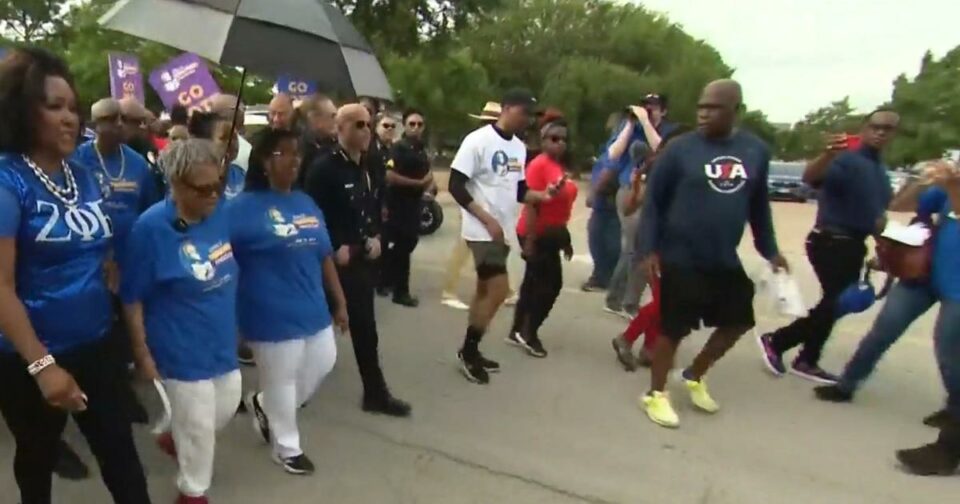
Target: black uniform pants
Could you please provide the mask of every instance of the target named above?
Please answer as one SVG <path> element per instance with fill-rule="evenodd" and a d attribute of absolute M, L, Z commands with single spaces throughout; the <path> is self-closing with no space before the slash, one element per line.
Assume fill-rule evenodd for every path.
<path fill-rule="evenodd" d="M 409 285 L 410 281 L 411 258 L 419 240 L 419 221 L 407 218 L 391 219 L 386 225 L 386 243 L 383 259 L 383 273 L 386 286 L 393 289 L 394 296 L 404 296 L 409 295 L 410 291 Z"/>
<path fill-rule="evenodd" d="M 386 383 L 380 366 L 378 350 L 378 336 L 374 305 L 375 270 L 372 264 L 362 259 L 353 259 L 347 267 L 338 267 L 338 274 L 346 299 L 351 340 L 364 389 L 364 397 L 375 400 L 384 397 L 387 393 Z"/>
<path fill-rule="evenodd" d="M 118 363 L 108 340 L 103 340 L 55 356 L 58 365 L 71 374 L 88 398 L 87 411 L 73 414 L 74 419 L 96 458 L 105 484 L 117 504 L 146 504 L 150 502 L 142 466 L 134 444 L 130 424 L 121 400 L 129 387 L 127 380 L 117 380 Z M 48 406 L 34 379 L 27 372 L 25 362 L 16 354 L 0 354 L 0 411 L 15 440 L 16 448 L 13 464 L 13 472 L 18 485 L 22 504 L 51 504 L 51 476 L 59 454 L 59 441 L 67 419 L 67 412 Z"/>
<path fill-rule="evenodd" d="M 563 285 L 561 253 L 569 244 L 570 236 L 565 228 L 559 228 L 538 238 L 532 256 L 523 255 L 526 262 L 524 275 L 520 289 L 518 302 L 515 309 L 512 332 L 519 332 L 525 340 L 539 338 L 538 331 L 548 316 L 560 294 Z M 520 244 L 525 239 L 520 236 Z"/>
<path fill-rule="evenodd" d="M 807 256 L 821 285 L 823 293 L 821 300 L 807 315 L 778 330 L 773 334 L 772 343 L 775 350 L 781 353 L 802 344 L 803 346 L 798 358 L 802 362 L 816 366 L 819 362 L 823 348 L 837 319 L 835 307 L 838 298 L 844 289 L 859 280 L 866 253 L 864 239 L 822 231 L 813 231 L 808 236 L 806 243 Z"/>

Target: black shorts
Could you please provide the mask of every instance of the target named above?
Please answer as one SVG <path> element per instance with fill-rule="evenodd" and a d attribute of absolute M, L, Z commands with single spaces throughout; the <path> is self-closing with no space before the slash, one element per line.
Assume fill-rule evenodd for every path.
<path fill-rule="evenodd" d="M 742 267 L 734 269 L 698 270 L 688 267 L 665 265 L 661 266 L 661 314 L 662 334 L 671 339 L 678 341 L 703 326 L 726 328 L 731 327 L 751 328 L 755 325 L 753 308 L 754 284 L 747 276 Z"/>

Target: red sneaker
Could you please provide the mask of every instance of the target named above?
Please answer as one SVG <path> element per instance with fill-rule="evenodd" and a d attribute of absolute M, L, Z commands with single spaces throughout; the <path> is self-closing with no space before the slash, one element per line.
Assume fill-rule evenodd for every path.
<path fill-rule="evenodd" d="M 156 444 L 161 450 L 175 460 L 177 459 L 177 455 L 175 443 L 171 432 L 167 431 L 167 432 L 162 433 L 156 437 Z"/>
<path fill-rule="evenodd" d="M 210 504 L 206 496 L 192 497 L 180 494 L 174 504 Z"/>

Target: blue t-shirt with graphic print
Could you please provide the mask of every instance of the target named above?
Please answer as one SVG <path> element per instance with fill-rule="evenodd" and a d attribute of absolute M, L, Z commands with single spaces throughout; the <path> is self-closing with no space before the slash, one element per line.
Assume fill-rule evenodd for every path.
<path fill-rule="evenodd" d="M 121 297 L 125 304 L 142 302 L 147 344 L 162 377 L 184 381 L 196 381 L 214 378 L 238 368 L 237 352 L 236 301 L 238 269 L 230 244 L 229 225 L 225 205 L 221 203 L 212 214 L 200 222 L 184 227 L 178 225 L 175 207 L 171 199 L 165 199 L 144 212 L 133 227 L 127 243 L 126 262 L 122 264 Z"/>
<path fill-rule="evenodd" d="M 323 214 L 310 197 L 301 192 L 282 193 L 267 190 L 243 192 L 227 204 L 231 227 L 231 240 L 240 271 L 238 298 L 238 321 L 241 334 L 247 340 L 274 342 L 310 336 L 331 325 L 331 317 L 324 289 L 322 263 L 333 251 Z"/>
<path fill-rule="evenodd" d="M 113 315 L 110 297 L 104 278 L 103 264 L 109 252 L 112 228 L 97 181 L 88 169 L 74 164 L 70 165 L 79 193 L 77 205 L 69 208 L 50 193 L 19 154 L 0 154 L 0 238 L 13 238 L 16 243 L 15 281 L 17 295 L 25 307 L 32 326 L 38 337 L 51 353 L 56 354 L 97 340 L 107 333 Z M 14 352 L 10 342 L 0 335 L 0 352 Z M 51 178 L 60 187 L 66 186 L 65 175 L 61 172 Z"/>

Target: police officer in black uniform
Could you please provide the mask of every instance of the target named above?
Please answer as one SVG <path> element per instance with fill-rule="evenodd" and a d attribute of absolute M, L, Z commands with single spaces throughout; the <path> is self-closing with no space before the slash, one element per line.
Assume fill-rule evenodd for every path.
<path fill-rule="evenodd" d="M 305 98 L 298 109 L 304 121 L 304 131 L 300 141 L 301 155 L 301 169 L 298 175 L 297 186 L 303 188 L 307 175 L 315 161 L 332 153 L 338 145 L 335 118 L 337 109 L 331 98 L 321 94 L 316 94 Z"/>
<path fill-rule="evenodd" d="M 423 140 L 424 124 L 424 115 L 416 110 L 409 110 L 403 114 L 404 137 L 392 147 L 386 166 L 387 195 L 386 199 L 387 219 L 385 226 L 386 247 L 384 251 L 384 274 L 386 286 L 393 290 L 393 302 L 402 306 L 416 307 L 420 302 L 410 294 L 409 284 L 411 256 L 418 243 L 420 214 L 424 191 L 430 188 L 434 183 Z"/>
<path fill-rule="evenodd" d="M 333 247 L 340 280 L 346 297 L 352 341 L 364 389 L 363 404 L 364 411 L 403 417 L 410 415 L 411 406 L 392 396 L 387 387 L 380 365 L 378 351 L 378 336 L 374 308 L 374 288 L 376 278 L 373 263 L 381 254 L 380 234 L 383 182 L 365 162 L 365 151 L 369 146 L 371 131 L 371 116 L 360 104 L 349 104 L 337 111 L 336 122 L 339 144 L 330 155 L 316 161 L 307 176 L 305 189 L 323 211 Z"/>

